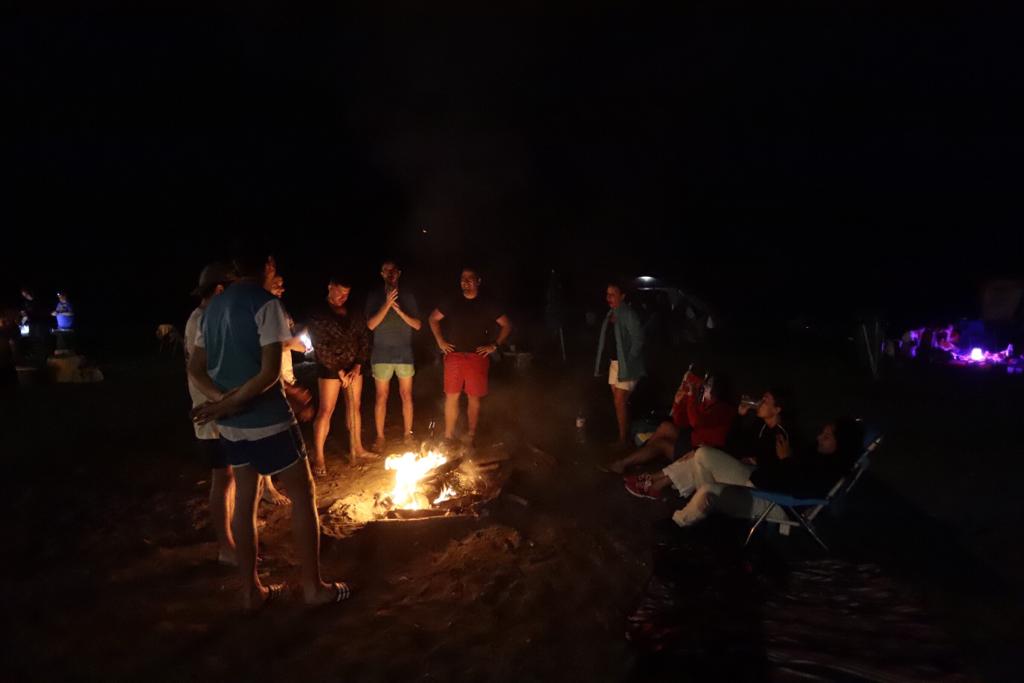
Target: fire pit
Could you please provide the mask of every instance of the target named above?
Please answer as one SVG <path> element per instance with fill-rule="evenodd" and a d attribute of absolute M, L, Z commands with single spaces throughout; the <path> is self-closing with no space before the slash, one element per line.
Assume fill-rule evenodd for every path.
<path fill-rule="evenodd" d="M 424 443 L 419 450 L 393 454 L 385 459 L 382 468 L 378 465 L 365 472 L 356 484 L 362 489 L 335 500 L 326 513 L 325 523 L 349 529 L 377 521 L 413 519 L 477 514 L 481 506 L 496 497 L 506 476 L 499 463 L 507 459 L 506 455 L 492 453 L 470 457 L 462 452 L 447 453 L 435 445 Z"/>
<path fill-rule="evenodd" d="M 384 465 L 385 470 L 394 472 L 394 486 L 389 492 L 379 498 L 380 507 L 386 511 L 385 516 L 392 518 L 417 518 L 467 511 L 483 497 L 479 494 L 488 488 L 487 483 L 468 466 L 463 468 L 464 459 L 462 455 L 448 455 L 424 445 L 419 452 L 408 452 L 387 456 Z"/>

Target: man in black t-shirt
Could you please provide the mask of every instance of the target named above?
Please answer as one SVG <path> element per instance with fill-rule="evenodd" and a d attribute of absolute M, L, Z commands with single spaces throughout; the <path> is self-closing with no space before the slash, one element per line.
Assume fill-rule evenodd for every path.
<path fill-rule="evenodd" d="M 464 438 L 469 443 L 473 442 L 478 424 L 481 400 L 488 392 L 489 355 L 495 352 L 507 339 L 511 331 L 511 323 L 501 309 L 487 297 L 480 294 L 481 277 L 475 268 L 465 267 L 461 275 L 461 295 L 441 303 L 430 315 L 429 322 L 436 341 L 444 356 L 445 428 L 445 439 L 453 438 L 458 415 L 459 396 L 463 391 L 467 394 L 469 431 Z"/>

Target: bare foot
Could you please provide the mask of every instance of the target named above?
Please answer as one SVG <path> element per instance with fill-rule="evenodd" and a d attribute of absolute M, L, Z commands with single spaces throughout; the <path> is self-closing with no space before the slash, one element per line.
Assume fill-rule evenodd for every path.
<path fill-rule="evenodd" d="M 354 459 L 376 459 L 380 457 L 379 453 L 374 451 L 367 450 L 363 448 L 359 448 L 358 450 L 353 450 L 350 456 Z"/>
<path fill-rule="evenodd" d="M 271 485 L 268 480 L 266 487 L 265 485 L 262 496 L 262 501 L 277 506 L 282 506 L 290 504 L 291 500 Z"/>
<path fill-rule="evenodd" d="M 259 611 L 269 603 L 283 596 L 285 589 L 285 584 L 273 584 L 268 586 L 259 585 L 251 592 L 243 595 L 242 604 L 243 610 L 248 613 L 253 614 Z"/>
<path fill-rule="evenodd" d="M 378 453 L 383 452 L 386 444 L 384 436 L 378 436 L 375 440 L 373 445 L 372 450 Z"/>
<path fill-rule="evenodd" d="M 339 582 L 327 583 L 321 582 L 317 589 L 312 594 L 308 591 L 304 591 L 304 597 L 307 605 L 316 606 L 331 604 L 341 602 L 351 597 L 352 591 L 350 586 L 344 582 Z"/>

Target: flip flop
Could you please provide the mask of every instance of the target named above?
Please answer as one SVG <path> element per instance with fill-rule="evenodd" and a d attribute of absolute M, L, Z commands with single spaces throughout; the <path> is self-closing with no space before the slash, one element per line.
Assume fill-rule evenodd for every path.
<path fill-rule="evenodd" d="M 327 476 L 327 470 L 326 465 L 321 466 L 311 465 L 311 469 L 312 473 L 315 478 L 322 478 Z"/>
<path fill-rule="evenodd" d="M 334 603 L 340 603 L 350 598 L 352 593 L 351 588 L 346 582 L 335 582 L 331 585 L 335 592 L 335 596 Z"/>
<path fill-rule="evenodd" d="M 264 610 L 270 603 L 279 601 L 284 595 L 286 591 L 286 585 L 282 583 L 278 584 L 273 584 L 266 586 L 268 592 L 264 600 L 257 607 L 250 609 L 244 611 L 249 616 L 255 616 Z"/>

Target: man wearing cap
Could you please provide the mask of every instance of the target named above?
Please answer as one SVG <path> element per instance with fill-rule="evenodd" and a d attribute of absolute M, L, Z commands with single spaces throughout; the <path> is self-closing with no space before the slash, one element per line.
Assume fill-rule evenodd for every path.
<path fill-rule="evenodd" d="M 209 463 L 212 471 L 209 505 L 212 526 L 218 543 L 218 562 L 233 566 L 237 565 L 235 546 L 231 531 L 231 524 L 234 495 L 234 481 L 232 472 L 219 445 L 219 434 L 215 422 L 208 422 L 203 424 L 193 423 L 201 456 Z M 195 349 L 203 314 L 213 297 L 218 296 L 235 277 L 228 266 L 222 263 L 212 263 L 204 268 L 200 275 L 199 284 L 192 294 L 200 299 L 198 306 L 191 314 L 186 324 L 184 336 L 186 368 Z M 188 387 L 193 409 L 207 402 L 207 398 L 199 389 L 193 379 L 188 376 Z"/>
<path fill-rule="evenodd" d="M 260 475 L 279 475 L 292 500 L 292 531 L 301 568 L 303 596 L 307 604 L 338 602 L 350 597 L 350 587 L 342 582 L 325 583 L 321 578 L 319 556 L 319 524 L 312 478 L 301 434 L 280 383 L 282 344 L 292 338 L 281 302 L 262 286 L 266 255 L 246 251 L 237 255 L 232 264 L 238 277 L 223 293 L 213 298 L 205 311 L 189 364 L 189 376 L 209 402 L 193 410 L 193 419 L 200 424 L 216 421 L 226 462 L 233 467 L 236 496 L 232 527 L 242 584 L 242 606 L 252 612 L 283 593 L 284 585 L 264 586 L 256 572 L 258 537 L 255 515 Z"/>

